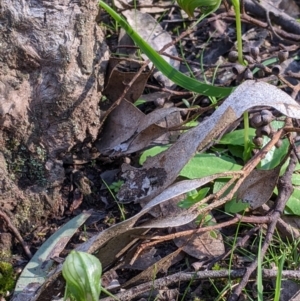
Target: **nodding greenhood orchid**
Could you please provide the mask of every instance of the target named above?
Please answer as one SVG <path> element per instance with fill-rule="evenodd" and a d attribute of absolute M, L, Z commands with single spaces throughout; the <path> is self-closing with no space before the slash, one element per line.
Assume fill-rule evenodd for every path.
<path fill-rule="evenodd" d="M 101 283 L 102 267 L 100 261 L 96 257 L 89 254 L 82 252 L 72 251 L 67 257 L 63 265 L 62 272 L 63 276 L 66 281 L 66 287 L 65 300 L 69 297 L 74 299 L 77 301 L 98 301 L 100 296 L 101 288 Z"/>
<path fill-rule="evenodd" d="M 113 299 L 118 300 L 118 299 L 105 289 L 103 288 L 101 284 L 102 266 L 98 258 L 90 254 L 83 252 L 75 251 L 71 251 L 67 257 L 63 265 L 62 270 L 62 274 L 66 281 L 66 286 L 64 300 L 68 299 L 78 301 L 98 301 L 101 291 L 113 298 Z"/>

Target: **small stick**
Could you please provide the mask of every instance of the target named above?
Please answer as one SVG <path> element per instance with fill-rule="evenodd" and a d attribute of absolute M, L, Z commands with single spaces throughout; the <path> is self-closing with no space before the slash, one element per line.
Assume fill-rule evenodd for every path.
<path fill-rule="evenodd" d="M 12 224 L 10 219 L 7 215 L 7 214 L 0 210 L 0 216 L 6 223 L 8 227 L 22 245 L 23 248 L 26 254 L 29 259 L 32 258 L 32 254 L 27 244 L 23 239 L 17 228 Z"/>

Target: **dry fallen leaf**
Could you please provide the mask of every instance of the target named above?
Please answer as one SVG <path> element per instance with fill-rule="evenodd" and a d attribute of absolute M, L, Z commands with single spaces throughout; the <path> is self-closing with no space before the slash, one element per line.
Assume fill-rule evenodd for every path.
<path fill-rule="evenodd" d="M 123 155 L 138 151 L 150 146 L 155 140 L 163 135 L 163 134 L 168 133 L 168 124 L 165 126 L 159 126 L 158 123 L 162 124 L 161 122 L 166 118 L 171 118 L 170 116 L 177 114 L 185 110 L 174 107 L 158 109 L 146 115 L 132 104 L 124 99 L 117 108 L 111 112 L 107 119 L 99 140 L 96 142 L 96 146 L 100 153 L 107 155 L 111 154 L 115 156 L 119 154 Z M 171 119 L 176 121 L 180 124 L 181 120 L 175 117 Z M 172 126 L 176 125 L 173 121 Z"/>
<path fill-rule="evenodd" d="M 214 231 L 215 237 L 212 236 L 210 232 L 200 233 L 186 237 L 181 237 L 174 239 L 174 243 L 185 252 L 191 256 L 201 260 L 205 258 L 210 258 L 214 257 L 219 256 L 225 252 L 224 242 L 222 236 L 218 231 Z M 195 229 L 199 227 L 193 222 L 176 228 L 176 232 Z"/>
<path fill-rule="evenodd" d="M 105 88 L 103 93 L 107 98 L 106 102 L 101 102 L 100 106 L 102 110 L 106 110 L 116 101 L 117 101 L 122 94 L 124 90 L 134 77 L 137 73 L 130 70 L 131 69 L 125 71 L 127 61 L 125 60 L 127 59 L 110 58 L 108 69 L 107 71 Z M 151 73 L 152 72 L 148 70 L 141 73 L 129 89 L 125 95 L 125 98 L 129 101 L 133 103 L 138 99 L 143 92 L 148 79 Z"/>
<path fill-rule="evenodd" d="M 178 70 L 180 66 L 180 62 L 171 58 L 172 57 L 178 57 L 178 53 L 175 46 L 172 43 L 172 38 L 170 34 L 164 30 L 161 26 L 151 15 L 135 10 L 127 10 L 122 13 L 126 18 L 130 26 L 145 40 L 152 46 L 152 48 L 158 51 L 162 49 L 166 45 L 170 43 L 172 46 L 168 47 L 164 52 L 171 56 L 170 57 L 164 56 L 162 57 L 172 66 Z M 153 75 L 156 79 L 160 83 L 169 88 L 174 86 L 173 82 L 170 80 L 159 71 L 155 71 Z M 148 58 L 144 55 L 141 55 L 146 59 Z M 148 65 L 152 67 L 152 62 Z"/>
<path fill-rule="evenodd" d="M 249 80 L 241 84 L 208 119 L 203 122 L 196 127 L 183 134 L 176 143 L 167 150 L 154 157 L 151 157 L 144 163 L 143 168 L 133 168 L 130 177 L 124 176 L 125 182 L 118 195 L 119 200 L 127 202 L 132 201 L 138 202 L 142 201 L 148 201 L 174 182 L 180 171 L 195 154 L 197 150 L 201 151 L 215 139 L 228 127 L 239 118 L 241 117 L 243 113 L 253 107 L 262 106 L 269 106 L 275 108 L 284 115 L 294 118 L 300 119 L 300 106 L 286 93 L 272 85 L 266 83 Z M 142 174 L 146 174 L 146 171 L 152 168 L 155 168 L 160 170 L 164 169 L 166 176 L 165 181 L 158 186 L 150 188 L 146 191 L 142 189 L 143 178 Z M 134 186 L 139 193 L 135 196 L 128 198 L 131 187 L 136 184 L 139 177 L 139 186 Z M 128 170 L 125 165 L 121 168 Z"/>
<path fill-rule="evenodd" d="M 270 170 L 253 170 L 245 179 L 239 188 L 237 192 L 237 198 L 242 200 L 250 205 L 251 209 L 255 209 L 258 208 L 267 202 L 270 198 L 277 183 L 280 171 L 280 167 Z"/>

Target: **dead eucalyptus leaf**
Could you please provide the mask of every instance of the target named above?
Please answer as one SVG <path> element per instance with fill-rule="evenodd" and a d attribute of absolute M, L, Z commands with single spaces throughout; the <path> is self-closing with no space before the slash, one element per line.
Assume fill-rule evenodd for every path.
<path fill-rule="evenodd" d="M 117 269 L 126 269 L 139 271 L 143 271 L 154 264 L 161 259 L 160 255 L 158 254 L 157 253 L 157 249 L 154 247 L 150 247 L 152 248 L 147 248 L 141 252 L 134 262 L 131 265 L 131 262 L 137 251 L 136 248 L 132 248 L 132 249 L 127 251 L 124 258 L 123 257 L 123 262 L 119 265 L 118 265 Z"/>
<path fill-rule="evenodd" d="M 152 265 L 136 276 L 132 278 L 123 285 L 121 286 L 124 287 L 124 288 L 139 284 L 140 283 L 144 282 L 149 281 L 155 276 L 153 273 L 162 273 L 166 273 L 171 265 L 183 256 L 179 254 L 183 251 L 180 249 L 178 249 L 170 254 L 169 254 Z"/>
<path fill-rule="evenodd" d="M 133 29 L 157 51 L 161 50 L 164 46 L 172 42 L 172 38 L 170 34 L 164 30 L 161 26 L 151 15 L 141 12 L 137 10 L 127 10 L 121 13 L 127 18 L 127 21 Z M 172 57 L 178 57 L 178 53 L 175 46 L 173 45 L 164 51 L 164 52 L 170 55 L 170 57 L 163 56 L 164 59 L 173 67 L 178 70 L 180 66 L 180 62 L 171 58 Z M 160 83 L 169 88 L 174 86 L 173 82 L 170 80 L 159 71 L 155 71 L 153 75 Z M 144 55 L 141 55 L 146 59 L 148 58 Z M 152 63 L 149 64 L 151 69 Z"/>
<path fill-rule="evenodd" d="M 288 117 L 300 119 L 300 106 L 286 93 L 272 85 L 266 83 L 249 80 L 241 84 L 207 120 L 182 135 L 176 143 L 167 150 L 153 157 L 148 158 L 144 164 L 143 168 L 136 169 L 130 174 L 130 178 L 124 175 L 125 182 L 117 195 L 120 201 L 148 201 L 167 187 L 174 182 L 180 171 L 195 154 L 197 150 L 202 151 L 228 127 L 239 118 L 241 117 L 243 113 L 251 108 L 259 106 L 269 106 L 274 108 Z M 152 168 L 164 169 L 166 173 L 165 181 L 158 186 L 148 189 L 148 191 L 143 190 L 141 186 L 135 187 L 138 194 L 127 199 L 128 193 L 138 177 L 140 179 L 139 183 L 143 183 L 142 174 Z M 125 171 L 126 166 L 122 166 Z"/>
<path fill-rule="evenodd" d="M 210 232 L 200 233 L 193 235 L 176 238 L 174 239 L 174 243 L 185 252 L 191 256 L 201 260 L 205 258 L 210 258 L 214 257 L 219 256 L 225 252 L 224 242 L 222 236 L 219 232 L 215 231 L 214 230 L 214 234 L 216 234 L 216 237 L 213 237 Z M 193 222 L 176 228 L 176 232 L 195 229 L 199 227 Z"/>
<path fill-rule="evenodd" d="M 245 179 L 239 188 L 237 192 L 237 198 L 242 200 L 250 205 L 251 209 L 255 209 L 261 206 L 267 202 L 270 198 L 277 183 L 280 171 L 280 167 L 270 170 L 253 170 Z"/>
<path fill-rule="evenodd" d="M 182 119 L 175 118 L 177 113 L 185 109 L 180 109 L 175 107 L 158 109 L 147 115 L 143 113 L 132 104 L 124 99 L 123 99 L 119 106 L 110 113 L 107 119 L 99 140 L 96 142 L 96 146 L 100 153 L 107 155 L 111 154 L 115 156 L 119 154 L 123 155 L 132 153 L 143 149 L 150 146 L 156 139 L 167 133 L 169 124 L 165 124 L 165 126 L 160 126 L 155 123 L 163 124 L 162 122 L 165 118 L 172 119 L 172 121 L 177 121 L 179 125 Z M 175 126 L 177 124 L 171 121 L 171 126 Z M 174 119 L 170 117 L 174 115 Z M 164 142 L 168 143 L 169 141 Z"/>
<path fill-rule="evenodd" d="M 131 71 L 130 69 L 125 71 L 126 63 L 126 59 L 110 58 L 107 74 L 106 84 L 103 93 L 108 99 L 100 106 L 102 110 L 107 110 L 122 94 L 124 90 L 135 76 L 136 72 Z M 151 73 L 152 72 L 148 70 L 141 73 L 129 89 L 125 95 L 125 98 L 132 103 L 136 101 L 140 96 L 143 92 L 148 79 Z"/>

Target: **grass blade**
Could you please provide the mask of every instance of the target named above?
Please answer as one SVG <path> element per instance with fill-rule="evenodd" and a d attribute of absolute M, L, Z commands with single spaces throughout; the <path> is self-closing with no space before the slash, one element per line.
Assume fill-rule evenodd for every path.
<path fill-rule="evenodd" d="M 152 62 L 159 71 L 160 71 L 167 77 L 176 84 L 190 91 L 194 92 L 208 96 L 219 97 L 225 97 L 231 94 L 234 88 L 219 87 L 207 84 L 194 79 L 189 77 L 178 71 L 171 66 L 142 38 L 140 36 L 119 14 L 115 12 L 112 8 L 102 1 L 98 4 L 111 15 L 111 17 L 117 21 L 127 33 L 147 56 Z"/>

